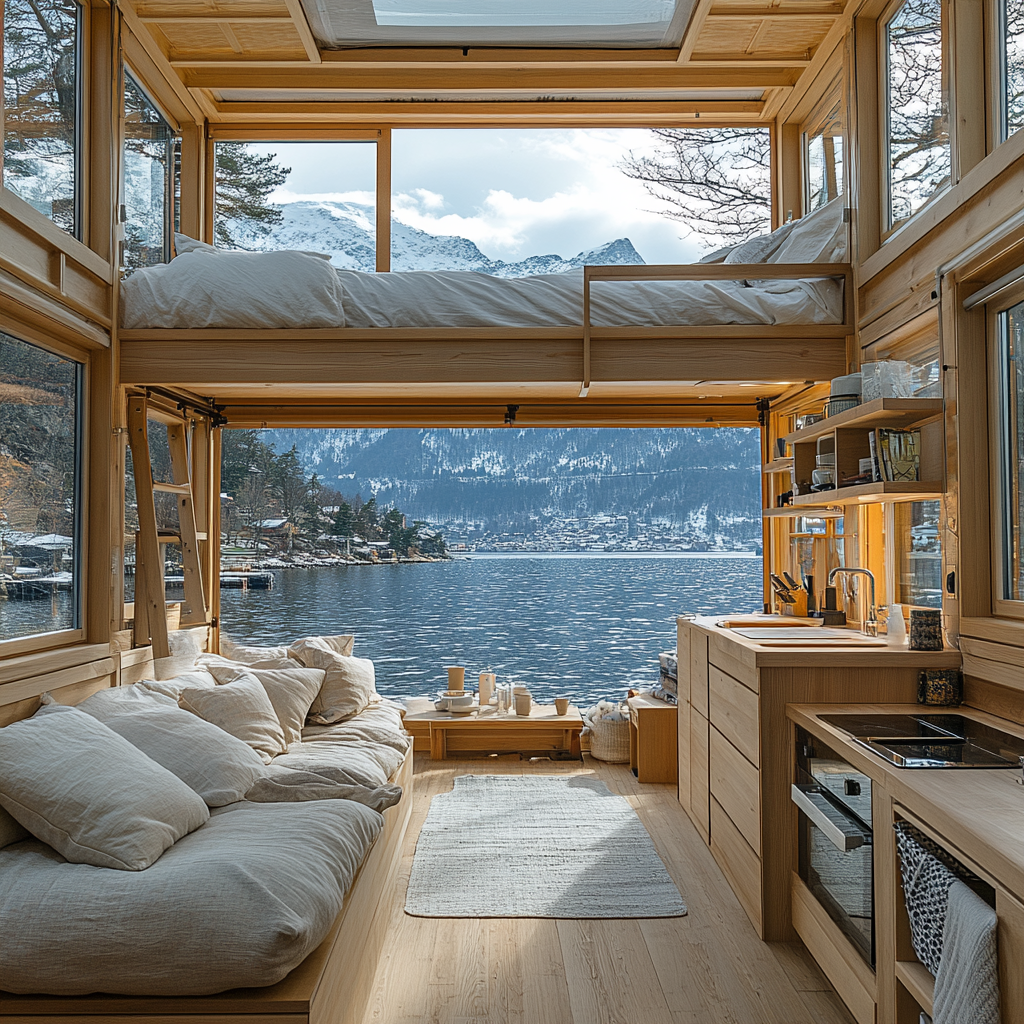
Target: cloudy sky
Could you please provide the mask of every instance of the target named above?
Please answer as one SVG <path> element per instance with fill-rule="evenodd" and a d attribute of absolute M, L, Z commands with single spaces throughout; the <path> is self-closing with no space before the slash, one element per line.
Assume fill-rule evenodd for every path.
<path fill-rule="evenodd" d="M 667 208 L 619 170 L 619 163 L 630 150 L 637 155 L 652 152 L 653 135 L 642 129 L 558 129 L 395 130 L 393 134 L 393 217 L 432 234 L 459 235 L 473 240 L 488 257 L 515 261 L 531 255 L 556 253 L 567 258 L 617 238 L 628 237 L 647 263 L 686 263 L 698 258 L 706 249 L 679 224 L 656 211 Z M 253 146 L 261 152 L 275 152 L 280 162 L 293 170 L 287 182 L 271 198 L 278 202 L 311 197 L 373 200 L 375 146 L 363 144 L 280 144 Z"/>

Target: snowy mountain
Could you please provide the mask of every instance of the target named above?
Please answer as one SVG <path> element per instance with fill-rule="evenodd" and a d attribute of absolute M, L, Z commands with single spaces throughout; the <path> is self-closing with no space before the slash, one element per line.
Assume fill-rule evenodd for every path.
<path fill-rule="evenodd" d="M 372 272 L 375 265 L 375 210 L 372 205 L 336 200 L 302 200 L 279 205 L 284 221 L 268 230 L 238 221 L 230 223 L 230 233 L 240 248 L 257 251 L 287 248 L 330 254 L 334 267 Z M 628 239 L 621 238 L 569 258 L 554 254 L 532 256 L 514 263 L 489 259 L 471 240 L 457 236 L 438 236 L 392 221 L 392 269 L 396 271 L 431 270 L 471 270 L 503 277 L 519 277 L 532 274 L 559 273 L 579 268 L 584 265 L 643 264 L 643 260 Z"/>
<path fill-rule="evenodd" d="M 500 429 L 338 429 L 265 431 L 262 438 L 282 453 L 295 445 L 306 468 L 347 497 L 376 495 L 379 505 L 397 505 L 411 516 L 442 524 L 481 523 L 490 529 L 533 533 L 545 519 L 608 515 L 628 516 L 632 522 L 669 523 L 698 540 L 721 542 L 760 540 L 759 440 L 756 430 L 687 428 L 641 429 Z"/>

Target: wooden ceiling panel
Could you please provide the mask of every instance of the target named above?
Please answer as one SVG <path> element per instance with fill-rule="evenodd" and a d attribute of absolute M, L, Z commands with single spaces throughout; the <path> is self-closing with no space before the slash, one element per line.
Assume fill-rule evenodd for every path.
<path fill-rule="evenodd" d="M 794 60 L 809 59 L 834 22 L 832 17 L 796 18 L 770 16 L 758 19 L 750 18 L 717 17 L 713 15 L 708 18 L 694 51 L 693 60 L 766 59 Z"/>
<path fill-rule="evenodd" d="M 840 15 L 846 6 L 844 0 L 716 0 L 710 13 L 711 18 L 718 15 L 749 15 L 758 17 L 766 15 L 808 17 L 822 15 L 833 17 Z"/>
<path fill-rule="evenodd" d="M 149 24 L 150 29 L 156 28 L 166 41 L 166 49 L 169 59 L 195 58 L 201 60 L 288 60 L 305 61 L 307 55 L 291 20 L 273 21 L 268 24 L 245 22 L 215 22 L 207 24 L 189 20 L 178 20 Z"/>
<path fill-rule="evenodd" d="M 136 0 L 133 6 L 140 19 L 145 20 L 151 18 L 189 18 L 290 17 L 287 5 L 283 0 L 193 0 Z"/>

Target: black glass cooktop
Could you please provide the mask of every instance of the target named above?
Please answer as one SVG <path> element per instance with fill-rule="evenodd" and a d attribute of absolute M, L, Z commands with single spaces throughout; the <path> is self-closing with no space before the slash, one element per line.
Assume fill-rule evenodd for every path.
<path fill-rule="evenodd" d="M 837 714 L 820 716 L 821 720 L 851 735 L 856 741 L 897 766 L 907 768 L 1018 768 L 1024 755 L 1024 740 L 958 714 L 923 714 L 917 715 L 873 715 Z"/>

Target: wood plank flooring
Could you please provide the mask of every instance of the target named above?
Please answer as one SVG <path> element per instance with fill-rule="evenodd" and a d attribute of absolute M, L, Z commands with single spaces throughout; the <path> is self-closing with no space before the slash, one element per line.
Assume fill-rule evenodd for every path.
<path fill-rule="evenodd" d="M 399 881 L 394 891 L 391 924 L 363 1024 L 851 1024 L 852 1018 L 803 946 L 761 943 L 706 847 L 676 801 L 674 785 L 638 784 L 626 766 L 609 765 L 587 758 L 583 764 L 501 758 L 436 762 L 417 754 L 414 802 Z M 416 841 L 432 796 L 451 789 L 455 775 L 475 774 L 592 774 L 628 799 L 637 811 L 689 908 L 688 917 L 644 920 L 434 919 L 408 917 L 402 909 Z M 501 863 L 492 864 L 496 885 L 501 881 Z"/>

